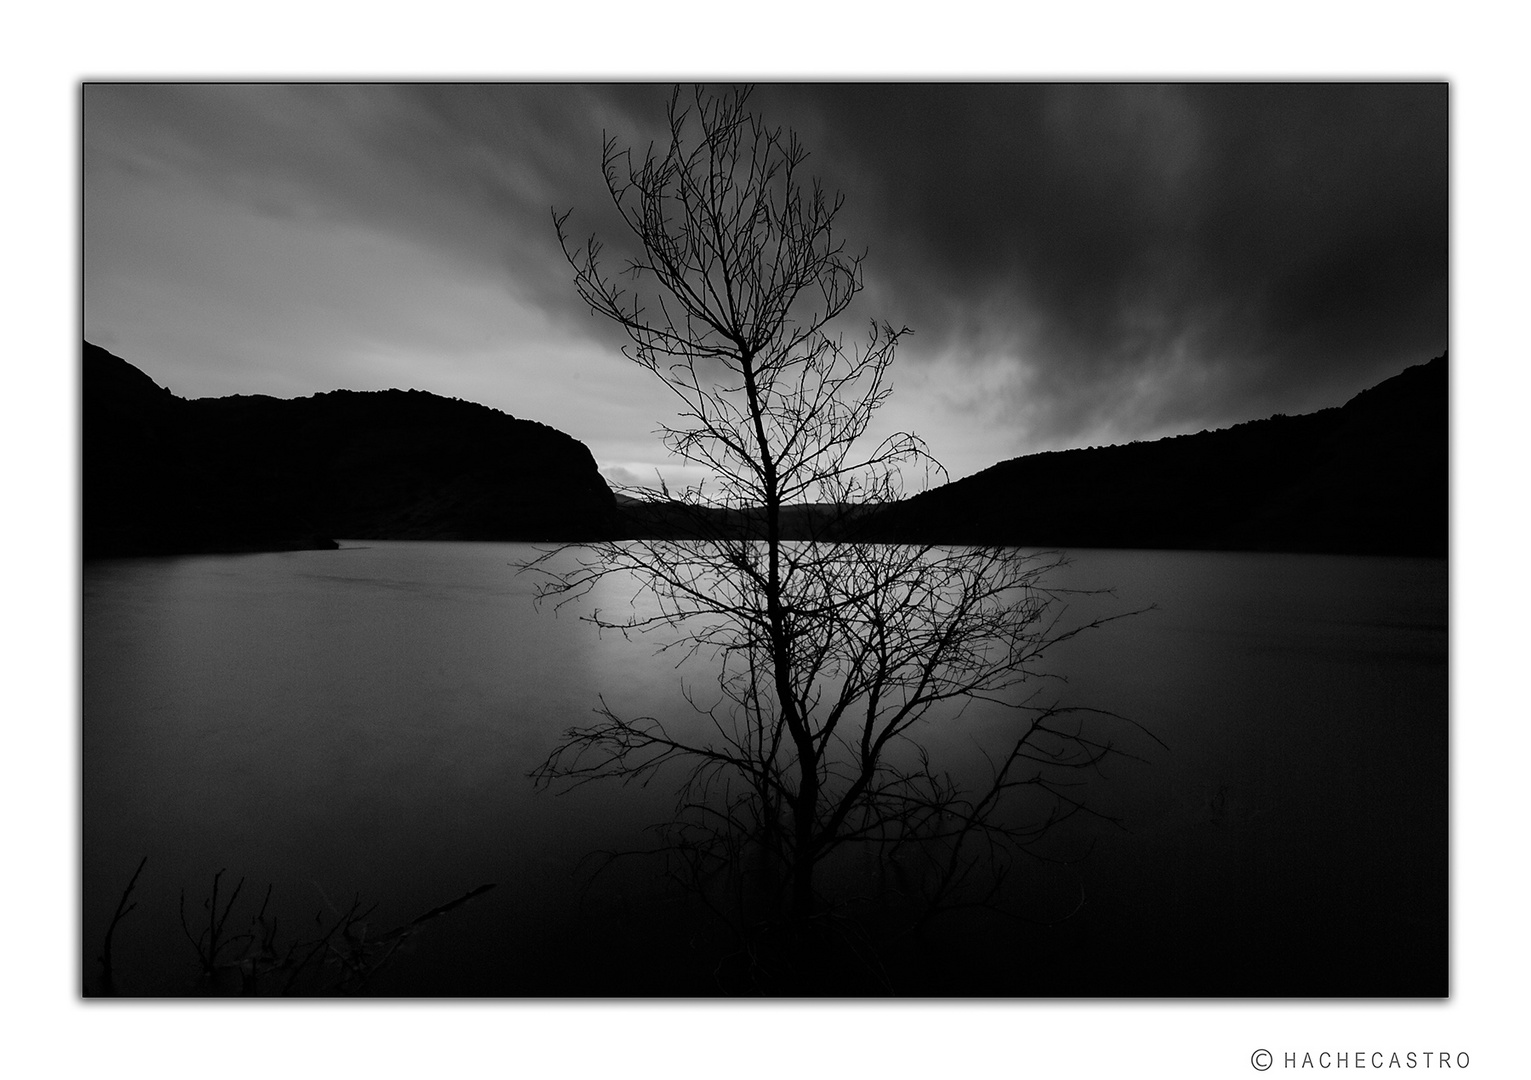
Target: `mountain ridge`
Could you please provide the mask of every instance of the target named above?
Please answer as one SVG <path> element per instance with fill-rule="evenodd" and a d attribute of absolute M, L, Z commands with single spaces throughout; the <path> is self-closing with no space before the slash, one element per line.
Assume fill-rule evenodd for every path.
<path fill-rule="evenodd" d="M 330 391 L 292 400 L 256 395 L 187 399 L 172 394 L 128 362 L 86 341 L 82 382 L 83 549 L 86 557 L 332 547 L 336 536 L 359 539 L 564 540 L 609 536 L 615 528 L 615 502 L 587 446 L 547 425 L 517 418 L 483 405 L 414 390 Z"/>
<path fill-rule="evenodd" d="M 183 400 L 123 359 L 86 341 L 82 385 L 82 511 L 85 557 L 334 547 L 334 538 L 573 541 L 645 537 L 686 539 L 763 533 L 760 513 L 618 499 L 604 481 L 588 448 L 562 431 L 479 404 L 417 390 L 329 391 L 291 400 L 253 394 Z M 905 543 L 964 543 L 1046 547 L 1185 548 L 1446 556 L 1448 544 L 1448 370 L 1445 353 L 1356 394 L 1342 406 L 1144 442 L 1038 453 L 1012 459 L 885 507 L 783 507 L 786 538 Z"/>
<path fill-rule="evenodd" d="M 1354 395 L 1345 405 L 1296 416 L 1276 415 L 1219 429 L 1143 442 L 1042 453 L 1014 458 L 865 515 L 848 536 L 885 542 L 1010 544 L 1020 546 L 1254 550 L 1446 556 L 1448 544 L 1448 357 L 1444 354 Z"/>

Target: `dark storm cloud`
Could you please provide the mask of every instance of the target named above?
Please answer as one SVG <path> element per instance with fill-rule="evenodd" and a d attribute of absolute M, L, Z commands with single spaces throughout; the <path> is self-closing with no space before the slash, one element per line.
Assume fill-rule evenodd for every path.
<path fill-rule="evenodd" d="M 868 291 L 916 331 L 924 355 L 946 352 L 979 364 L 1008 349 L 1019 374 L 1012 392 L 1048 407 L 1030 410 L 1042 439 L 1063 444 L 1098 425 L 1134 434 L 1327 404 L 1444 348 L 1446 341 L 1447 195 L 1447 95 L 1445 85 L 860 85 L 766 88 L 760 98 L 814 113 L 819 161 L 849 192 L 847 215 L 869 236 Z"/>

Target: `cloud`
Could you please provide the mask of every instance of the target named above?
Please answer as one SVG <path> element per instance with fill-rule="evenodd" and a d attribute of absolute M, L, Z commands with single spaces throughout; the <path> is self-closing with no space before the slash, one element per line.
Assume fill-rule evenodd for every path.
<path fill-rule="evenodd" d="M 859 86 L 783 88 L 783 106 L 812 110 L 834 172 L 848 192 L 847 216 L 870 241 L 867 299 L 916 330 L 905 359 L 950 364 L 965 357 L 976 370 L 1008 362 L 1014 374 L 1006 392 L 1042 441 L 1065 443 L 1095 429 L 1135 434 L 1178 424 L 1244 419 L 1250 410 L 1282 403 L 1292 411 L 1347 394 L 1441 350 L 1446 338 L 1447 188 L 1445 85 Z"/>
<path fill-rule="evenodd" d="M 874 315 L 913 328 L 895 369 L 897 410 L 960 475 L 1025 450 L 1138 438 L 1325 406 L 1444 349 L 1447 329 L 1447 91 L 1444 84 L 781 84 L 758 87 L 752 102 L 768 121 L 795 129 L 809 149 L 811 169 L 848 196 L 839 225 L 852 248 L 866 248 L 866 291 L 844 320 L 852 336 Z M 549 213 L 573 208 L 573 236 L 600 235 L 618 266 L 624 240 L 599 171 L 603 136 L 640 151 L 662 136 L 668 87 L 649 85 L 88 85 L 84 89 L 86 330 L 213 392 L 270 392 L 407 378 L 437 392 L 488 395 L 589 440 L 603 462 L 663 460 L 650 432 L 672 407 L 619 357 L 620 331 L 589 314 L 575 292 Z"/>

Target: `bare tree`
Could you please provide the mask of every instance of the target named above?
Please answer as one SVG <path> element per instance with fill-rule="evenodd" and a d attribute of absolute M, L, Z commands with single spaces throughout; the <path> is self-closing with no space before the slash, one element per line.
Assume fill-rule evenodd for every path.
<path fill-rule="evenodd" d="M 1048 705 L 1033 686 L 1043 652 L 1086 627 L 1064 627 L 1060 593 L 1047 584 L 1061 558 L 1007 549 L 888 545 L 854 540 L 861 514 L 901 496 L 906 475 L 926 482 L 941 471 L 919 439 L 903 432 L 875 442 L 865 436 L 890 391 L 888 368 L 907 329 L 876 321 L 853 343 L 828 329 L 863 287 L 862 256 L 850 254 L 834 226 L 844 198 L 804 175 L 806 152 L 793 132 L 767 126 L 748 109 L 749 92 L 676 92 L 669 102 L 669 142 L 638 156 L 607 138 L 602 171 L 635 252 L 621 273 L 608 270 L 599 240 L 571 241 L 567 212 L 553 218 L 582 299 L 626 332 L 625 354 L 674 392 L 680 419 L 661 431 L 667 448 L 709 475 L 672 503 L 690 509 L 679 539 L 629 540 L 546 554 L 533 565 L 547 574 L 538 597 L 564 604 L 616 574 L 631 580 L 635 596 L 630 610 L 586 616 L 604 629 L 657 636 L 660 648 L 716 674 L 716 690 L 686 689 L 689 705 L 673 717 L 625 717 L 602 700 L 594 724 L 571 728 L 533 776 L 560 788 L 604 778 L 645 781 L 673 766 L 681 794 L 662 846 L 694 869 L 758 867 L 769 916 L 798 925 L 827 911 L 829 898 L 818 885 L 836 854 L 858 847 L 905 867 L 917 852 L 925 911 L 990 896 L 1013 858 L 1082 806 L 1068 777 L 1096 765 L 1111 745 L 1093 735 L 1084 712 Z M 1007 713 L 1008 734 L 982 786 L 966 789 L 930 763 L 920 733 L 974 705 Z"/>
<path fill-rule="evenodd" d="M 258 909 L 244 923 L 242 914 L 229 926 L 245 882 L 242 876 L 220 906 L 219 894 L 225 868 L 213 875 L 210 893 L 201 900 L 206 924 L 194 914 L 188 919 L 185 888 L 181 889 L 178 908 L 181 931 L 195 953 L 200 974 L 196 993 L 214 995 L 348 995 L 364 991 L 371 980 L 389 965 L 398 950 L 435 920 L 496 887 L 493 883 L 481 885 L 381 934 L 367 921 L 378 905 L 363 907 L 359 895 L 343 913 L 331 903 L 317 882 L 312 883 L 332 915 L 316 912 L 313 920 L 295 919 L 281 934 L 276 914 L 270 910 L 273 887 L 269 884 Z M 126 915 L 137 909 L 137 901 L 129 902 L 147 862 L 145 855 L 123 891 L 107 931 L 100 960 L 102 972 L 99 994 L 113 997 L 123 992 L 115 976 L 112 952 L 113 936 Z M 133 993 L 164 993 L 166 988 L 140 988 Z"/>

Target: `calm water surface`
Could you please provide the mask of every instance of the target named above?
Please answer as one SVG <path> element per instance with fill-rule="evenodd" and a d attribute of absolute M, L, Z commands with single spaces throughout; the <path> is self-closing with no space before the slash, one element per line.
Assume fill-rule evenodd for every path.
<path fill-rule="evenodd" d="M 196 972 L 174 912 L 183 885 L 191 908 L 223 866 L 297 920 L 360 895 L 378 903 L 377 925 L 393 926 L 488 881 L 498 888 L 441 921 L 392 966 L 377 991 L 410 994 L 709 993 L 709 960 L 689 954 L 687 925 L 643 868 L 619 868 L 585 891 L 589 851 L 642 844 L 644 825 L 664 819 L 672 797 L 666 790 L 593 786 L 562 796 L 535 792 L 527 776 L 567 725 L 588 719 L 599 695 L 626 713 L 675 711 L 681 676 L 648 646 L 598 635 L 572 613 L 533 609 L 533 581 L 515 571 L 528 545 L 359 542 L 336 551 L 109 561 L 85 566 L 83 597 L 83 975 L 87 984 L 120 891 L 143 855 L 150 861 L 113 948 L 125 990 L 188 993 Z M 1071 616 L 1154 607 L 1070 642 L 1050 660 L 1062 700 L 1116 711 L 1150 728 L 1167 746 L 1126 738 L 1143 760 L 1117 759 L 1090 783 L 1090 799 L 1127 823 L 1074 837 L 1070 865 L 1036 867 L 1038 918 L 1086 900 L 1078 915 L 1058 927 L 973 921 L 940 928 L 909 957 L 913 993 L 1098 994 L 1443 994 L 1446 968 L 1447 567 L 1443 561 L 1283 555 L 1081 551 L 1057 582 L 1116 594 L 1076 600 Z M 932 753 L 971 759 L 990 729 L 981 713 L 930 735 Z M 611 608 L 630 599 L 613 583 L 590 603 Z"/>

